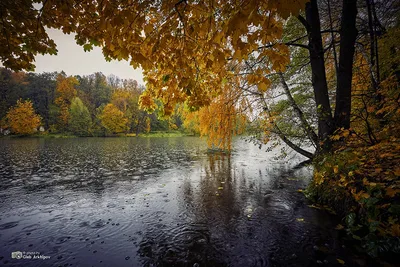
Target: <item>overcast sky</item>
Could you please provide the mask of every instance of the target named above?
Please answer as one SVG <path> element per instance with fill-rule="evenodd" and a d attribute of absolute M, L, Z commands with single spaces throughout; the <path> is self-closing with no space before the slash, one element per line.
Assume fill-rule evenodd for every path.
<path fill-rule="evenodd" d="M 60 30 L 48 29 L 49 36 L 54 40 L 57 45 L 58 55 L 37 55 L 35 64 L 36 66 L 35 72 L 37 73 L 58 71 L 59 72 L 63 71 L 68 75 L 87 75 L 96 72 L 102 72 L 105 76 L 112 74 L 124 79 L 133 79 L 137 80 L 139 84 L 144 84 L 143 80 L 142 69 L 134 69 L 130 66 L 128 61 L 114 61 L 108 62 L 105 60 L 100 47 L 94 47 L 94 49 L 89 52 L 84 52 L 83 47 L 76 44 L 74 37 L 74 35 L 65 35 Z"/>

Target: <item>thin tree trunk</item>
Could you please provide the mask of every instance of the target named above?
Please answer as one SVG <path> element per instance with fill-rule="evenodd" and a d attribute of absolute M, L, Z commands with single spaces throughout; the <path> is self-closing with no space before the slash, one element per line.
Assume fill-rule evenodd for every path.
<path fill-rule="evenodd" d="M 279 137 L 283 142 L 295 151 L 304 156 L 310 159 L 312 159 L 314 158 L 314 154 L 303 149 L 292 142 L 286 137 L 275 122 L 273 122 L 274 131 Z M 271 117 L 271 114 L 265 99 L 262 95 L 261 97 L 263 101 L 263 106 L 264 110 L 269 114 L 267 115 Z"/>
<path fill-rule="evenodd" d="M 340 35 L 340 44 L 339 67 L 337 75 L 336 103 L 335 112 L 335 124 L 336 128 L 343 128 L 347 129 L 350 128 L 351 102 L 351 92 L 353 68 L 353 60 L 355 49 L 355 43 L 358 32 L 356 28 L 357 0 L 343 0 L 343 4 Z"/>
<path fill-rule="evenodd" d="M 318 152 L 320 148 L 318 137 L 317 135 L 307 121 L 302 111 L 298 106 L 292 96 L 289 88 L 282 73 L 279 73 L 281 81 L 281 83 L 287 96 L 289 103 L 296 113 L 299 119 L 304 130 L 311 141 L 313 142 L 316 147 L 316 148 Z"/>

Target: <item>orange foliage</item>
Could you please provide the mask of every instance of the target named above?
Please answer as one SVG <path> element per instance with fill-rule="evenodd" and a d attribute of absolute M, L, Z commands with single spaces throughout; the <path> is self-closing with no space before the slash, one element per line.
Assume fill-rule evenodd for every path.
<path fill-rule="evenodd" d="M 41 117 L 36 114 L 31 101 L 29 100 L 24 101 L 21 99 L 19 99 L 14 107 L 11 107 L 6 116 L 7 121 L 9 126 L 11 127 L 13 132 L 17 134 L 28 135 L 34 133 L 41 124 Z"/>
<path fill-rule="evenodd" d="M 247 118 L 242 111 L 236 104 L 240 95 L 240 91 L 227 85 L 225 88 L 226 92 L 223 94 L 215 98 L 209 106 L 202 107 L 198 112 L 199 128 L 201 137 L 207 135 L 209 148 L 216 148 L 230 151 L 231 147 L 232 137 L 237 134 L 241 134 L 244 130 Z"/>
<path fill-rule="evenodd" d="M 60 74 L 57 78 L 57 87 L 56 91 L 57 97 L 55 100 L 55 104 L 59 106 L 60 108 L 59 120 L 58 124 L 60 129 L 66 129 L 68 122 L 70 118 L 69 108 L 73 98 L 77 96 L 77 91 L 74 87 L 79 83 L 77 79 L 73 77 L 66 77 Z"/>

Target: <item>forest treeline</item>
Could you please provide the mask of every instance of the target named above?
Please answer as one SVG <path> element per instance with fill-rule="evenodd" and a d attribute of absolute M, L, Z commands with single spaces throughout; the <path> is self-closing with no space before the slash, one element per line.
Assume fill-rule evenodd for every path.
<path fill-rule="evenodd" d="M 68 76 L 64 73 L 53 72 L 47 73 L 16 72 L 0 67 L 0 111 L 1 127 L 3 132 L 8 129 L 12 133 L 25 135 L 33 133 L 41 128 L 46 133 L 70 134 L 81 136 L 101 136 L 128 133 L 138 134 L 156 131 L 183 130 L 181 113 L 165 119 L 159 116 L 157 110 L 151 114 L 140 109 L 138 104 L 139 96 L 144 92 L 144 86 L 139 84 L 134 79 L 121 79 L 114 75 L 106 76 L 100 72 L 82 76 Z"/>

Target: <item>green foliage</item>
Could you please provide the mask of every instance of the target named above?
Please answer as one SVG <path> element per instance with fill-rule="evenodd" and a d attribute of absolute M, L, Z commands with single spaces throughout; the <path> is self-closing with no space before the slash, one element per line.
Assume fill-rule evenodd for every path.
<path fill-rule="evenodd" d="M 68 126 L 70 131 L 75 134 L 79 136 L 86 136 L 90 134 L 91 118 L 88 108 L 84 105 L 81 99 L 77 97 L 76 97 L 72 99 L 72 100 L 70 108 L 70 118 Z"/>
<path fill-rule="evenodd" d="M 148 131 L 149 123 L 151 131 L 169 131 L 169 119 L 164 119 L 154 114 L 150 114 L 140 109 L 138 101 L 140 94 L 144 91 L 144 87 L 140 85 L 134 80 L 124 80 L 113 75 L 106 77 L 100 72 L 84 76 L 68 77 L 63 73 L 54 72 L 41 74 L 10 71 L 4 68 L 0 68 L 0 120 L 5 121 L 6 114 L 10 107 L 14 105 L 18 99 L 30 99 L 36 112 L 42 117 L 42 123 L 47 133 L 64 135 L 66 134 L 103 136 L 107 133 L 101 122 L 100 115 L 107 103 L 114 103 L 124 114 L 128 121 L 128 133 L 140 134 Z M 180 128 L 182 122 L 179 115 L 173 114 L 172 123 Z M 80 103 L 72 105 L 73 97 L 78 97 L 83 105 L 83 110 Z M 59 126 L 61 118 L 65 119 L 65 128 Z M 85 115 L 82 117 L 73 114 L 75 111 Z M 61 77 L 59 81 L 59 91 L 57 91 L 57 77 Z M 114 92 L 124 92 L 121 94 Z"/>

